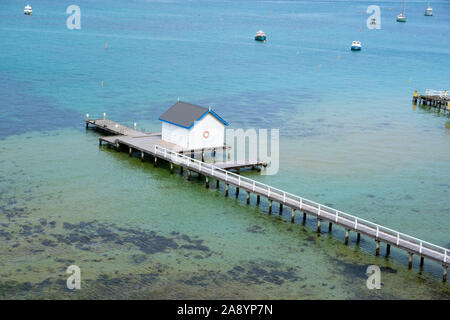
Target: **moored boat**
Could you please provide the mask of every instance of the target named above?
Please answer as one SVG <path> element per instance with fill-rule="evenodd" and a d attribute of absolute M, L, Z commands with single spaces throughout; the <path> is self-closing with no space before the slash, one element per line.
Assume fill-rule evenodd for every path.
<path fill-rule="evenodd" d="M 360 51 L 362 47 L 361 44 L 361 42 L 359 41 L 353 41 L 351 46 L 351 50 L 354 51 Z"/>
<path fill-rule="evenodd" d="M 428 0 L 428 5 L 426 10 L 425 11 L 424 15 L 427 16 L 433 16 L 433 10 L 429 3 L 429 2 Z"/>
<path fill-rule="evenodd" d="M 266 41 L 266 34 L 261 30 L 259 30 L 255 35 L 254 39 L 258 41 Z"/>
<path fill-rule="evenodd" d="M 24 9 L 24 14 L 27 15 L 32 15 L 32 7 L 28 4 L 27 4 Z"/>
<path fill-rule="evenodd" d="M 405 0 L 403 0 L 403 4 L 402 11 L 397 17 L 397 22 L 406 22 L 406 17 L 404 13 L 405 11 Z"/>

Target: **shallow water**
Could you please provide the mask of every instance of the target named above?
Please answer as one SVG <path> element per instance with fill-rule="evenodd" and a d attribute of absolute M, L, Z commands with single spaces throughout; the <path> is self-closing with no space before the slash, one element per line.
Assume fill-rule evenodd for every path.
<path fill-rule="evenodd" d="M 450 5 L 444 1 L 434 2 L 435 17 L 423 17 L 424 4 L 418 1 L 407 3 L 407 24 L 394 23 L 402 2 L 381 1 L 382 30 L 371 31 L 365 28 L 367 1 L 310 2 L 304 1 L 269 2 L 197 1 L 188 2 L 105 1 L 78 1 L 82 11 L 82 30 L 70 31 L 65 28 L 65 6 L 47 1 L 33 4 L 34 16 L 22 17 L 22 5 L 6 0 L 0 4 L 0 96 L 0 256 L 0 298 L 143 298 L 406 299 L 450 299 L 449 286 L 441 283 L 442 266 L 426 260 L 424 270 L 419 270 L 417 256 L 412 270 L 407 270 L 407 255 L 393 247 L 390 258 L 374 257 L 375 243 L 364 236 L 357 247 L 352 233 L 349 246 L 343 246 L 344 231 L 336 227 L 330 237 L 325 226 L 321 235 L 316 235 L 314 218 L 302 227 L 300 214 L 292 226 L 287 208 L 279 218 L 277 205 L 271 217 L 267 215 L 268 204 L 263 200 L 260 207 L 245 204 L 245 196 L 224 198 L 223 186 L 206 190 L 201 180 L 188 181 L 179 174 L 171 175 L 164 164 L 158 167 L 98 145 L 99 133 L 84 130 L 84 114 L 95 116 L 106 112 L 109 118 L 152 131 L 159 130 L 158 116 L 179 97 L 190 102 L 212 106 L 235 128 L 280 128 L 280 169 L 277 175 L 265 176 L 249 170 L 244 175 L 449 248 L 450 131 L 445 125 L 449 117 L 411 104 L 413 90 L 450 88 L 448 70 Z M 72 293 L 66 289 L 66 268 L 73 263 L 81 267 L 83 289 Z M 382 267 L 382 290 L 373 291 L 366 289 L 366 267 L 374 263 Z M 260 28 L 270 36 L 267 44 L 254 43 L 251 36 Z M 347 48 L 356 37 L 364 43 L 362 52 L 352 53 Z"/>

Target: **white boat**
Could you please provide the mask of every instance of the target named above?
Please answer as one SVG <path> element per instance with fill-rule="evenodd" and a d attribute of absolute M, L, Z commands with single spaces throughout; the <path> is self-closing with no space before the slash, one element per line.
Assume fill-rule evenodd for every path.
<path fill-rule="evenodd" d="M 266 34 L 261 30 L 259 30 L 255 35 L 254 39 L 258 41 L 265 41 L 266 39 Z"/>
<path fill-rule="evenodd" d="M 28 4 L 27 4 L 24 9 L 24 14 L 27 15 L 32 15 L 32 7 Z"/>
<path fill-rule="evenodd" d="M 360 51 L 362 47 L 361 44 L 361 42 L 359 41 L 353 41 L 351 46 L 351 50 L 354 51 Z"/>
<path fill-rule="evenodd" d="M 429 2 L 428 0 L 428 5 L 426 10 L 425 11 L 424 15 L 427 16 L 433 16 L 433 10 L 429 3 Z"/>
<path fill-rule="evenodd" d="M 397 22 L 406 22 L 406 17 L 404 13 L 405 9 L 405 0 L 403 0 L 403 4 L 402 11 L 397 17 Z"/>

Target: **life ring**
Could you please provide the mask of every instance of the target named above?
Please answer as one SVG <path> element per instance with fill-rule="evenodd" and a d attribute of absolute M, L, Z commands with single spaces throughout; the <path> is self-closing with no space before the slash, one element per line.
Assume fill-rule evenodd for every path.
<path fill-rule="evenodd" d="M 208 138 L 210 134 L 208 130 L 207 130 L 203 132 L 203 136 L 206 140 Z"/>

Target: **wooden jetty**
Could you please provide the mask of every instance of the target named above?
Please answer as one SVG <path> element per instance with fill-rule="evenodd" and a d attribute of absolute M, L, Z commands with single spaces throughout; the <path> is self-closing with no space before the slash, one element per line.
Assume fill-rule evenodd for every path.
<path fill-rule="evenodd" d="M 450 110 L 450 97 L 447 96 L 447 90 L 439 91 L 428 89 L 426 89 L 426 91 L 424 95 L 418 95 L 417 91 L 416 90 L 413 97 L 413 101 L 415 104 L 417 103 L 425 105 L 428 105 L 439 109 L 440 112 L 441 108 L 445 113 L 446 110 Z"/>
<path fill-rule="evenodd" d="M 168 143 L 161 140 L 159 134 L 144 133 L 118 124 L 112 121 L 86 120 L 86 127 L 92 125 L 116 135 L 100 138 L 100 143 L 105 142 L 119 149 L 120 145 L 128 146 L 130 156 L 136 151 L 140 151 L 142 161 L 145 155 L 153 157 L 154 165 L 157 166 L 158 159 L 167 161 L 170 165 L 170 170 L 173 174 L 174 165 L 179 166 L 181 174 L 185 169 L 190 180 L 192 171 L 205 177 L 207 189 L 211 178 L 216 180 L 217 189 L 220 182 L 225 183 L 225 196 L 229 196 L 229 189 L 230 185 L 234 186 L 236 191 L 236 197 L 241 189 L 246 192 L 246 203 L 250 204 L 251 194 L 256 195 L 256 203 L 259 204 L 262 197 L 267 199 L 269 203 L 269 215 L 272 214 L 273 201 L 279 203 L 281 216 L 284 206 L 291 209 L 291 222 L 294 223 L 297 212 L 303 212 L 303 225 L 308 214 L 317 218 L 317 232 L 321 233 L 322 222 L 328 222 L 328 231 L 331 232 L 333 223 L 346 229 L 345 244 L 348 245 L 350 232 L 355 232 L 357 236 L 356 244 L 360 242 L 361 234 L 373 239 L 376 244 L 376 256 L 380 255 L 380 243 L 386 243 L 385 255 L 389 257 L 391 246 L 405 250 L 409 255 L 408 265 L 411 270 L 413 263 L 413 255 L 420 257 L 420 267 L 423 267 L 425 257 L 443 265 L 443 282 L 447 281 L 447 269 L 450 262 L 450 250 L 358 217 L 273 187 L 230 171 L 229 168 L 242 168 L 245 164 L 253 166 L 268 165 L 260 163 L 238 163 L 233 167 L 232 162 L 219 164 L 207 163 L 185 155 Z"/>

